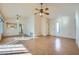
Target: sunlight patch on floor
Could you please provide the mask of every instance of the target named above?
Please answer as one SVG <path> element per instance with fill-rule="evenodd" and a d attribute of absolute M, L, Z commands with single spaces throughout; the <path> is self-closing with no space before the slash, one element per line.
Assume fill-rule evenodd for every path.
<path fill-rule="evenodd" d="M 13 54 L 21 54 L 26 53 L 24 54 L 29 53 L 29 50 L 24 47 L 23 44 L 13 44 L 15 45 L 11 44 L 9 45 L 0 45 L 0 55 L 3 55 L 1 54 L 5 55 L 6 53 L 6 55 Z"/>

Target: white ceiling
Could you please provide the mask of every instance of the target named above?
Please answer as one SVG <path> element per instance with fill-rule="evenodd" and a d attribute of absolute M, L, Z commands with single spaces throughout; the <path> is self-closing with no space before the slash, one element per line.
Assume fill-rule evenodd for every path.
<path fill-rule="evenodd" d="M 34 15 L 32 14 L 36 12 L 35 9 L 36 8 L 40 8 L 40 4 L 38 3 L 15 3 L 17 4 L 13 3 L 14 4 L 11 3 L 9 4 L 0 4 L 1 10 L 4 16 L 7 17 L 15 17 L 15 19 L 17 14 L 19 14 L 23 16 L 21 17 L 26 17 L 26 18 L 32 15 Z M 62 3 L 64 4 L 58 3 L 48 3 L 46 4 L 45 2 L 44 6 L 47 6 L 49 8 L 50 12 L 49 18 L 51 18 L 55 17 L 60 14 L 61 16 L 61 14 L 66 15 L 66 14 L 70 15 L 74 15 L 76 9 L 79 8 L 79 4 L 75 3 L 76 4 L 69 4 L 65 3 L 67 4 Z"/>

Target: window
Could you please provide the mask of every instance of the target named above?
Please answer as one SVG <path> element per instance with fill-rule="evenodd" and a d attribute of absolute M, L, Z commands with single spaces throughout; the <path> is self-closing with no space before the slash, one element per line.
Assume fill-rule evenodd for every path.
<path fill-rule="evenodd" d="M 58 36 L 60 32 L 60 25 L 58 21 L 56 24 L 56 35 Z"/>

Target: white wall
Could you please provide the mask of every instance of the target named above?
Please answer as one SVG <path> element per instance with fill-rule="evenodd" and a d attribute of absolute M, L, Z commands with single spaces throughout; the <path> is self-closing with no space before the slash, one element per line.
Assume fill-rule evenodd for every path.
<path fill-rule="evenodd" d="M 75 16 L 76 22 L 76 42 L 79 48 L 79 10 L 76 10 Z"/>
<path fill-rule="evenodd" d="M 75 30 L 76 32 L 75 27 L 75 19 L 73 17 L 69 16 L 60 16 L 54 19 L 51 19 L 50 22 L 50 35 L 52 35 L 57 36 L 56 34 L 56 30 L 55 26 L 56 28 L 56 23 L 59 22 L 60 24 L 60 35 L 59 36 L 61 37 L 74 38 L 75 40 Z"/>
<path fill-rule="evenodd" d="M 40 19 L 41 23 L 40 21 L 41 25 L 41 35 L 46 36 L 48 35 L 48 22 L 47 18 L 43 17 Z"/>
<path fill-rule="evenodd" d="M 40 22 L 41 19 L 39 15 L 35 15 L 35 24 L 34 22 L 35 30 L 35 36 L 40 36 L 41 34 L 41 20 Z"/>
<path fill-rule="evenodd" d="M 35 34 L 34 29 L 34 22 L 35 20 L 34 16 L 30 16 L 28 19 L 24 20 L 23 24 L 24 22 L 24 33 L 30 36 L 34 36 L 34 32 Z"/>
<path fill-rule="evenodd" d="M 48 35 L 48 21 L 46 17 L 40 17 L 40 15 L 38 14 L 36 15 L 35 16 L 35 36 L 41 36 L 39 35 L 46 36 Z"/>

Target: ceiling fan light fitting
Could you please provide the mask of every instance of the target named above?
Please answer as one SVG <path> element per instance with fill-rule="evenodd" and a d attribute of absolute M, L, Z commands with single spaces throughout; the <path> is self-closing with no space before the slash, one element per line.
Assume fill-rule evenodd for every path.
<path fill-rule="evenodd" d="M 42 14 L 43 13 L 40 13 L 40 17 Z"/>

